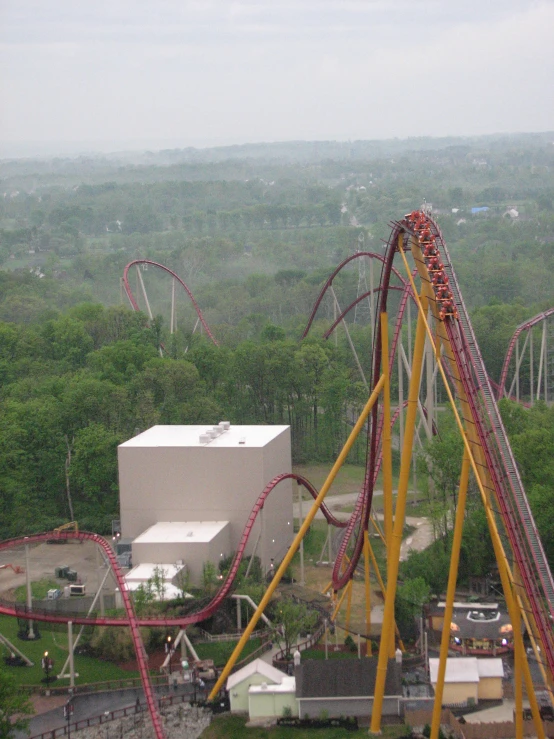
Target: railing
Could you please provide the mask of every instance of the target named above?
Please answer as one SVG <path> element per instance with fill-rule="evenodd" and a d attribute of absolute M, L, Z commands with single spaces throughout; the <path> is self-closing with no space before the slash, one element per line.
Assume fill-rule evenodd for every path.
<path fill-rule="evenodd" d="M 209 642 L 237 641 L 242 637 L 243 632 L 239 630 L 230 633 L 213 635 L 202 629 L 198 628 L 197 630 L 201 637 L 202 637 L 200 641 Z M 259 638 L 263 640 L 263 638 L 269 636 L 272 632 L 268 629 L 263 630 L 253 631 L 248 640 Z"/>
<path fill-rule="evenodd" d="M 72 731 L 76 731 L 90 727 L 100 725 L 129 716 L 147 713 L 147 707 L 145 703 L 102 713 L 102 714 L 87 719 L 83 719 L 67 725 L 32 736 L 30 739 L 53 739 L 68 735 L 68 728 Z M 175 695 L 165 696 L 157 699 L 157 705 L 159 709 L 172 705 L 186 702 L 190 702 L 191 695 L 186 694 L 184 695 Z"/>
<path fill-rule="evenodd" d="M 317 644 L 319 640 L 325 632 L 325 624 L 322 623 L 313 634 L 309 636 L 306 640 L 297 644 L 296 648 L 301 652 L 306 650 Z M 289 661 L 286 656 L 284 649 L 282 649 L 273 657 L 273 665 L 277 667 L 284 663 L 288 663 Z"/>
<path fill-rule="evenodd" d="M 125 678 L 93 683 L 75 685 L 72 689 L 73 695 L 95 692 L 119 690 L 135 688 L 142 688 L 142 679 L 138 677 L 136 678 Z M 67 694 L 69 690 L 69 685 L 59 686 L 29 685 L 22 685 L 21 689 L 31 694 L 44 694 L 46 691 L 53 695 Z M 150 678 L 153 685 L 167 685 L 167 675 L 151 674 Z"/>

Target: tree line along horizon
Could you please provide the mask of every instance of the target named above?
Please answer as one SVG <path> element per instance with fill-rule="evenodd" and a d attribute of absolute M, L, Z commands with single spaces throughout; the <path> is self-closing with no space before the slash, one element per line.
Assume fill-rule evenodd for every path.
<path fill-rule="evenodd" d="M 322 283 L 339 261 L 358 248 L 379 252 L 389 222 L 428 199 L 436 209 L 489 374 L 497 380 L 509 339 L 518 324 L 551 305 L 554 296 L 549 277 L 554 260 L 554 182 L 551 143 L 523 138 L 511 139 L 400 153 L 399 157 L 276 163 L 271 158 L 194 164 L 100 165 L 95 169 L 80 161 L 41 163 L 11 163 L 2 177 L 4 197 L 0 204 L 0 379 L 0 537 L 5 538 L 52 528 L 74 515 L 83 527 L 106 533 L 117 514 L 117 444 L 155 423 L 212 423 L 223 416 L 235 423 L 290 423 L 294 462 L 333 462 L 351 428 L 348 421 L 362 407 L 366 393 L 344 334 L 325 342 L 321 336 L 333 317 L 326 307 L 306 341 L 297 341 Z M 554 559 L 554 472 L 551 461 L 554 444 L 554 412 L 541 404 L 528 411 L 503 400 L 502 412 L 551 566 Z M 122 267 L 134 258 L 150 258 L 175 270 L 192 289 L 220 346 L 190 334 L 194 316 L 190 304 L 180 303 L 175 335 L 159 316 L 149 325 L 145 316 L 117 305 Z M 422 494 L 436 532 L 435 549 L 406 564 L 406 577 L 423 577 L 434 591 L 439 590 L 441 568 L 436 563 L 448 553 L 448 519 L 455 505 L 456 471 L 447 464 L 457 443 L 446 413 L 438 435 L 420 454 L 420 469 L 445 469 Z M 478 504 L 471 509 L 464 543 L 467 552 L 483 547 L 483 558 L 462 555 L 462 575 L 486 574 L 493 562 Z M 371 330 L 361 322 L 349 326 L 365 371 L 370 370 Z M 356 296 L 359 275 L 354 268 L 335 279 L 344 306 Z M 153 304 L 167 309 L 169 290 L 162 277 L 149 278 Z M 364 464 L 365 441 L 359 440 L 348 461 Z M 471 216 L 472 204 L 489 204 L 487 213 Z M 529 376 L 522 370 L 522 396 L 528 391 Z M 518 209 L 518 219 L 506 214 L 509 205 Z M 161 338 L 167 350 L 162 359 L 157 350 Z"/>

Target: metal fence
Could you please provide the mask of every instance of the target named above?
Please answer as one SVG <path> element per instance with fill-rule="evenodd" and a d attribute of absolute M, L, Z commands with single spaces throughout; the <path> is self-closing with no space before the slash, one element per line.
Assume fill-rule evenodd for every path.
<path fill-rule="evenodd" d="M 53 739 L 68 735 L 68 730 L 76 731 L 90 727 L 101 725 L 115 720 L 134 715 L 138 715 L 148 711 L 145 703 L 139 705 L 135 705 L 101 714 L 97 716 L 75 722 L 68 725 L 44 732 L 30 737 L 30 739 Z M 165 696 L 157 699 L 159 710 L 171 705 L 190 702 L 190 695 L 177 695 Z"/>

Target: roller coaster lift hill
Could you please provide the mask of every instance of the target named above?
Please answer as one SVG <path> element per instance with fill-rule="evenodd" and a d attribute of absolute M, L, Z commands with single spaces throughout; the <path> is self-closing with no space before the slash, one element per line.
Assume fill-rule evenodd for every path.
<path fill-rule="evenodd" d="M 516 737 L 523 736 L 522 686 L 524 681 L 538 738 L 545 737 L 522 637 L 526 630 L 551 701 L 554 688 L 554 581 L 537 531 L 446 247 L 436 222 L 420 209 L 393 223 L 382 265 L 369 398 L 344 447 L 319 492 L 306 479 L 290 474 L 279 475 L 263 489 L 249 516 L 228 575 L 214 599 L 200 611 L 177 618 L 137 618 L 131 596 L 112 549 L 103 537 L 89 532 L 61 530 L 56 537 L 92 541 L 104 551 L 121 593 L 126 616 L 103 618 L 42 612 L 17 605 L 0 604 L 0 613 L 38 621 L 130 627 L 148 707 L 157 739 L 165 736 L 149 676 L 139 626 L 185 627 L 211 616 L 230 592 L 251 531 L 267 495 L 283 480 L 291 477 L 310 492 L 314 502 L 209 697 L 216 698 L 319 509 L 330 523 L 346 529 L 333 567 L 332 586 L 336 598 L 339 590 L 351 588 L 353 574 L 362 556 L 371 555 L 368 535 L 374 486 L 379 469 L 383 471 L 384 537 L 387 553 L 385 606 L 371 716 L 371 733 L 380 732 L 387 665 L 396 648 L 394 609 L 411 462 L 426 337 L 431 346 L 464 443 L 445 610 L 431 732 L 431 739 L 438 737 L 450 632 L 465 509 L 465 500 L 471 472 L 477 484 L 487 520 L 513 630 L 516 691 Z M 391 420 L 390 376 L 401 330 L 403 311 L 409 299 L 416 302 L 418 315 L 412 359 L 397 494 L 393 501 L 391 425 L 397 414 Z M 365 479 L 349 522 L 337 522 L 325 506 L 325 497 L 360 432 L 366 428 L 368 437 Z M 389 354 L 388 298 L 391 291 L 400 289 L 402 293 Z M 53 532 L 0 542 L 0 551 L 49 540 Z M 399 286 L 390 282 L 400 278 L 393 261 L 399 259 L 406 273 Z"/>

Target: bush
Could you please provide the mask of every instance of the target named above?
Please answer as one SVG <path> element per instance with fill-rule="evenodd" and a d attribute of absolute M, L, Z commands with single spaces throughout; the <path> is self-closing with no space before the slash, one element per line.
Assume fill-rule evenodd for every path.
<path fill-rule="evenodd" d="M 357 647 L 351 635 L 347 635 L 344 642 L 345 646 L 348 647 L 349 651 L 353 652 L 357 652 Z"/>
<path fill-rule="evenodd" d="M 99 658 L 109 661 L 118 662 L 124 662 L 131 661 L 135 656 L 135 652 L 133 642 L 129 630 L 115 627 L 99 627 L 95 631 L 90 640 L 90 647 L 94 655 Z"/>

